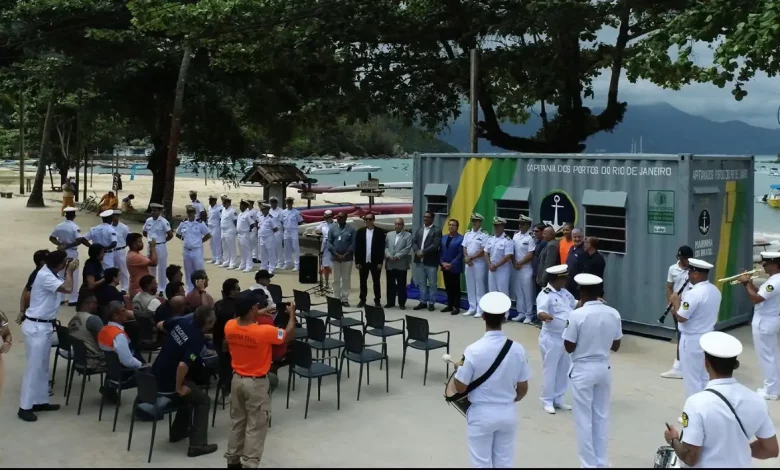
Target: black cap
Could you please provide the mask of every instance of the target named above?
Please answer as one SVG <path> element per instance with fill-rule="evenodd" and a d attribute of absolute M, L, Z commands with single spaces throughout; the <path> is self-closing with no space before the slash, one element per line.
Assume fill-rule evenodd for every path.
<path fill-rule="evenodd" d="M 267 299 L 263 291 L 259 289 L 254 290 L 247 290 L 243 291 L 236 296 L 236 316 L 244 316 L 256 305 L 259 307 L 264 308 L 267 304 Z"/>
<path fill-rule="evenodd" d="M 692 248 L 686 245 L 682 245 L 678 250 L 677 256 L 680 258 L 692 258 L 694 255 Z"/>
<path fill-rule="evenodd" d="M 257 281 L 260 279 L 268 279 L 270 280 L 273 276 L 274 278 L 274 274 L 270 273 L 266 270 L 259 270 L 255 275 L 255 280 Z"/>

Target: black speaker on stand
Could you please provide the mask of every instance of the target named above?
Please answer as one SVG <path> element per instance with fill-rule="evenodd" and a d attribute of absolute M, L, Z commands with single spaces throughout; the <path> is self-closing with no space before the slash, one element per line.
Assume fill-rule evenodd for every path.
<path fill-rule="evenodd" d="M 317 284 L 318 256 L 309 254 L 304 254 L 300 256 L 299 275 L 299 283 L 304 284 Z"/>

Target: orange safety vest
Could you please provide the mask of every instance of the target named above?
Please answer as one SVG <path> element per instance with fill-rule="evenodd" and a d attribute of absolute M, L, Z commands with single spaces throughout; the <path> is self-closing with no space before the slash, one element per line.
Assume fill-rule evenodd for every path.
<path fill-rule="evenodd" d="M 122 334 L 127 336 L 124 330 L 116 326 L 110 324 L 103 327 L 100 331 L 98 335 L 98 343 L 103 347 L 110 350 L 114 350 L 114 340 L 118 335 Z"/>

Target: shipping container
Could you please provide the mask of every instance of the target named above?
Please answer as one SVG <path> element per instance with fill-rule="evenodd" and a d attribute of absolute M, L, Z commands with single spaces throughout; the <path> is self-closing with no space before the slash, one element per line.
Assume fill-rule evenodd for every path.
<path fill-rule="evenodd" d="M 754 178 L 753 156 L 618 154 L 417 154 L 414 161 L 414 223 L 421 226 L 423 211 L 433 211 L 437 227 L 444 227 L 450 218 L 459 219 L 464 234 L 469 228 L 471 212 L 478 212 L 485 217 L 484 229 L 492 232 L 492 217 L 497 216 L 507 219 L 506 231 L 511 235 L 518 229 L 518 214 L 524 214 L 559 231 L 566 222 L 599 239 L 599 250 L 607 260 L 604 280 L 605 300 L 622 314 L 625 330 L 661 337 L 673 337 L 674 329 L 671 315 L 662 326 L 657 320 L 667 307 L 665 290 L 668 268 L 675 262 L 678 246 L 689 245 L 694 251 L 694 256 L 714 264 L 709 280 L 720 288 L 723 296 L 716 329 L 748 321 L 753 309 L 741 286 L 721 285 L 716 280 L 752 268 Z"/>

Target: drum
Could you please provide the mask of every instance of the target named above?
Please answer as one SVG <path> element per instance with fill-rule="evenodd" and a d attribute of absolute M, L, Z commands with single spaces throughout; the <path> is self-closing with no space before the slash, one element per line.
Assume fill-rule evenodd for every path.
<path fill-rule="evenodd" d="M 467 394 L 461 394 L 456 391 L 454 383 L 455 377 L 455 373 L 454 371 L 446 383 L 444 395 L 445 400 L 448 404 L 456 409 L 466 418 L 467 411 L 471 404 Z"/>
<path fill-rule="evenodd" d="M 682 462 L 678 458 L 674 450 L 671 446 L 661 446 L 657 451 L 655 458 L 654 464 L 654 468 L 683 468 Z"/>

